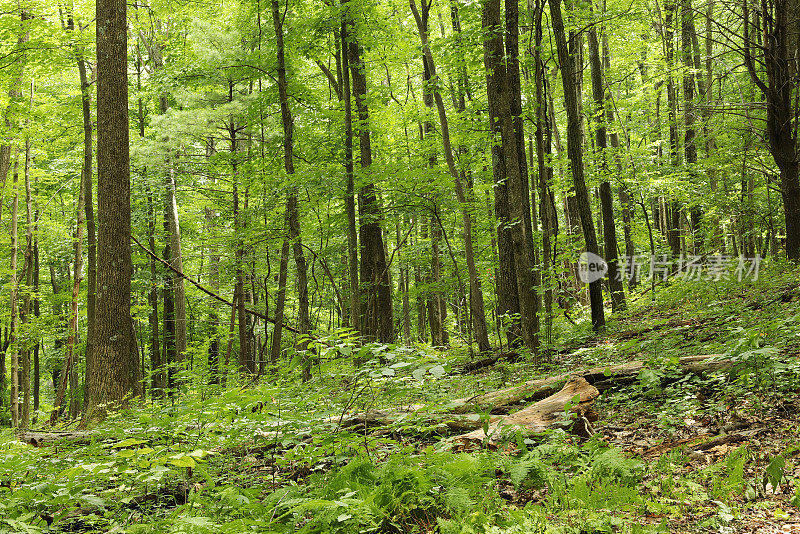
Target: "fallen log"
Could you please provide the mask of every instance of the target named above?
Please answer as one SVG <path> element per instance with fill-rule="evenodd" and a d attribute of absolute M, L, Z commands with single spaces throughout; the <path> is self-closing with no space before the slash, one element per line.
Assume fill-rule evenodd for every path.
<path fill-rule="evenodd" d="M 491 392 L 471 398 L 456 399 L 446 407 L 452 413 L 460 414 L 478 411 L 484 411 L 489 408 L 493 410 L 509 406 L 542 399 L 558 391 L 567 378 L 565 374 L 554 377 L 527 381 L 521 385 Z"/>
<path fill-rule="evenodd" d="M 519 358 L 519 353 L 511 351 L 513 352 L 508 352 L 498 353 L 491 356 L 474 361 L 466 363 L 461 366 L 459 371 L 462 373 L 468 373 L 483 369 L 494 365 L 499 361 L 504 360 L 510 362 L 516 362 Z"/>
<path fill-rule="evenodd" d="M 475 397 L 456 399 L 445 407 L 450 413 L 464 413 L 491 410 L 493 414 L 498 414 L 511 406 L 542 399 L 558 391 L 570 376 L 581 376 L 601 391 L 614 386 L 627 384 L 636 380 L 640 372 L 646 368 L 645 363 L 639 359 L 622 364 L 610 366 L 595 367 L 587 370 L 573 372 L 552 377 L 527 381 L 520 385 L 491 392 Z M 731 368 L 736 363 L 729 359 L 721 359 L 721 354 L 687 356 L 680 358 L 678 364 L 679 368 L 686 372 L 700 373 Z"/>
<path fill-rule="evenodd" d="M 91 432 L 81 431 L 51 431 L 47 432 L 25 431 L 18 435 L 18 440 L 35 447 L 39 447 L 45 444 L 53 442 L 68 442 L 76 444 L 86 444 L 90 442 L 91 438 Z"/>
<path fill-rule="evenodd" d="M 441 425 L 453 432 L 463 432 L 482 427 L 482 417 L 478 414 L 433 413 L 424 411 L 417 407 L 416 409 L 391 411 L 379 410 L 371 410 L 350 415 L 341 419 L 340 428 L 351 430 L 360 430 L 385 426 L 392 424 L 405 423 L 417 425 Z"/>
<path fill-rule="evenodd" d="M 504 430 L 510 428 L 521 429 L 526 432 L 532 433 L 541 432 L 555 426 L 572 427 L 571 418 L 581 419 L 581 433 L 591 433 L 591 427 L 585 424 L 595 417 L 592 410 L 594 402 L 599 396 L 599 391 L 582 377 L 578 376 L 570 379 L 560 391 L 541 400 L 526 408 L 507 416 L 495 416 L 491 418 L 487 428 L 482 427 L 456 437 L 455 440 L 465 444 L 495 442 L 501 439 Z M 568 417 L 567 413 L 576 414 Z"/>

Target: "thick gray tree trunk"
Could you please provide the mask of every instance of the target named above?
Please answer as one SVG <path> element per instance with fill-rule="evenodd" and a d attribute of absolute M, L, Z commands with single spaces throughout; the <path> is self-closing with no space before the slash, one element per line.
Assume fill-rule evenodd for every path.
<path fill-rule="evenodd" d="M 141 375 L 131 314 L 131 280 L 133 273 L 130 245 L 131 238 L 127 64 L 127 3 L 122 0 L 98 0 L 96 9 L 97 73 L 97 115 L 98 219 L 98 270 L 96 312 L 96 326 L 94 344 L 96 351 L 91 363 L 87 362 L 87 399 L 85 422 L 93 417 L 98 405 L 106 403 L 124 404 L 131 395 L 139 396 Z"/>

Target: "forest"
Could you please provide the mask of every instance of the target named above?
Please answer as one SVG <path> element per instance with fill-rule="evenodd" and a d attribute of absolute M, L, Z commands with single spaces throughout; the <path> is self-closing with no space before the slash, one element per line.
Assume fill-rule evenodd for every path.
<path fill-rule="evenodd" d="M 796 532 L 800 517 L 800 0 L 131 0 L 0 0 L 0 534 L 54 532 L 569 534 L 699 532 L 774 534 Z"/>

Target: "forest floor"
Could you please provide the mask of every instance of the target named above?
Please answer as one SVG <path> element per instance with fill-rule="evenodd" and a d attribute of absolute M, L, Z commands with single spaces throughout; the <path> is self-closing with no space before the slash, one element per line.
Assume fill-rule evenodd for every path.
<path fill-rule="evenodd" d="M 554 325 L 549 361 L 536 366 L 526 357 L 504 359 L 474 372 L 463 371 L 470 358 L 463 347 L 441 351 L 425 346 L 353 345 L 345 335 L 327 338 L 310 383 L 299 383 L 298 358 L 260 381 L 209 387 L 200 371 L 180 373 L 181 394 L 116 413 L 91 431 L 31 445 L 9 430 L 0 431 L 0 532 L 283 532 L 334 533 L 391 532 L 491 533 L 702 532 L 775 534 L 800 531 L 800 271 L 773 265 L 756 282 L 718 281 L 678 281 L 632 301 L 627 312 L 614 316 L 605 330 L 595 335 L 584 318 L 576 327 L 559 318 Z M 458 438 L 465 430 L 447 419 L 459 400 L 538 379 L 634 361 L 645 366 L 628 380 L 595 382 L 602 394 L 594 403 L 594 436 L 588 440 L 559 429 L 536 434 L 514 429 L 495 439 L 469 444 Z M 679 357 L 712 354 L 731 363 L 726 370 L 696 374 L 679 368 Z M 490 408 L 464 413 L 463 423 L 490 433 Z M 510 413 L 534 402 L 528 400 L 499 410 Z M 357 419 L 364 412 L 382 416 Z"/>

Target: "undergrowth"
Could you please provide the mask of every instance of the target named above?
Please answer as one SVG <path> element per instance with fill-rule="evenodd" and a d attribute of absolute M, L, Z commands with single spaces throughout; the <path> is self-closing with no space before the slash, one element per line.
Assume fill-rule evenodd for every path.
<path fill-rule="evenodd" d="M 800 504 L 793 463 L 799 451 L 787 445 L 767 450 L 748 442 L 726 448 L 699 465 L 690 448 L 673 447 L 656 457 L 641 458 L 614 436 L 648 432 L 659 439 L 647 448 L 729 422 L 731 417 L 765 417 L 797 395 L 800 312 L 796 270 L 778 264 L 756 282 L 677 282 L 638 299 L 601 334 L 593 336 L 583 327 L 579 339 L 568 337 L 565 325 L 556 325 L 551 361 L 535 369 L 526 357 L 469 375 L 457 371 L 468 355 L 464 347 L 441 353 L 425 346 L 409 347 L 375 344 L 356 347 L 346 331 L 319 342 L 311 383 L 298 382 L 300 357 L 256 383 L 228 380 L 228 388 L 206 384 L 204 370 L 183 371 L 176 377 L 180 390 L 112 415 L 82 440 L 58 442 L 37 448 L 21 443 L 9 430 L 0 431 L 0 533 L 32 532 L 341 533 L 521 533 L 666 532 L 689 516 L 700 518 L 686 528 L 715 530 L 740 520 L 752 503 L 787 495 L 783 508 Z M 597 435 L 586 442 L 557 430 L 536 436 L 515 435 L 495 449 L 462 450 L 445 425 L 405 415 L 377 432 L 365 425 L 345 426 L 346 414 L 424 404 L 434 410 L 448 405 L 454 398 L 471 396 L 546 374 L 640 358 L 647 364 L 634 383 L 612 387 L 598 403 Z M 679 356 L 712 353 L 735 361 L 731 369 L 698 376 L 677 371 Z"/>

